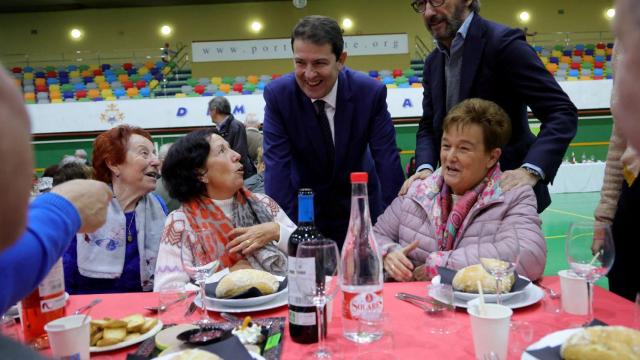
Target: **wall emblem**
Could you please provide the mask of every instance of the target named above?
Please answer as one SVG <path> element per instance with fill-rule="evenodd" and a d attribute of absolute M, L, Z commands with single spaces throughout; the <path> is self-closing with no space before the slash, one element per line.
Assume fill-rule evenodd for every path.
<path fill-rule="evenodd" d="M 100 114 L 100 120 L 103 122 L 108 123 L 112 126 L 119 122 L 123 122 L 125 117 L 124 113 L 119 110 L 116 104 L 108 104 L 106 110 Z"/>

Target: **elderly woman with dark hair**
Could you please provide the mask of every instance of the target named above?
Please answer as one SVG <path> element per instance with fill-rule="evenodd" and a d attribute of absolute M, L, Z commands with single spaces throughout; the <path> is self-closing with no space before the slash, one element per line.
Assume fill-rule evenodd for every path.
<path fill-rule="evenodd" d="M 181 207 L 169 214 L 162 237 L 155 275 L 155 290 L 166 284 L 186 284 L 190 278 L 181 268 L 181 237 L 185 231 L 211 229 L 214 234 L 212 241 L 218 241 L 218 244 L 203 243 L 198 246 L 205 250 L 190 255 L 210 261 L 208 249 L 221 244 L 226 248 L 221 258 L 221 263 L 232 271 L 241 268 L 252 268 L 267 271 L 277 275 L 285 275 L 287 268 L 286 254 L 289 236 L 297 228 L 275 201 L 263 194 L 253 194 L 243 187 L 243 167 L 238 153 L 232 150 L 227 142 L 213 128 L 195 131 L 178 140 L 171 148 L 163 164 L 162 174 L 170 195 L 181 202 Z"/>
<path fill-rule="evenodd" d="M 160 239 L 167 212 L 166 206 L 159 196 L 153 194 L 159 174 L 159 162 L 149 133 L 143 129 L 122 124 L 99 135 L 95 140 L 93 146 L 93 165 L 95 178 L 112 186 L 114 196 L 109 206 L 106 223 L 94 233 L 77 234 L 64 257 L 65 281 L 67 291 L 73 294 L 152 291 L 153 287 L 153 277 Z"/>
<path fill-rule="evenodd" d="M 479 99 L 468 99 L 453 107 L 444 120 L 440 156 L 441 167 L 426 179 L 414 181 L 405 196 L 397 197 L 378 219 L 374 229 L 376 239 L 383 251 L 384 269 L 396 281 L 420 280 L 434 276 L 439 266 L 457 269 L 479 263 L 479 245 L 497 254 L 514 250 L 513 239 L 518 235 L 520 262 L 517 269 L 519 273 L 534 280 L 542 275 L 546 261 L 546 245 L 540 226 L 535 195 L 531 186 L 518 187 L 506 192 L 501 189 L 502 174 L 498 162 L 504 146 L 508 143 L 511 132 L 511 124 L 506 113 L 495 103 Z"/>

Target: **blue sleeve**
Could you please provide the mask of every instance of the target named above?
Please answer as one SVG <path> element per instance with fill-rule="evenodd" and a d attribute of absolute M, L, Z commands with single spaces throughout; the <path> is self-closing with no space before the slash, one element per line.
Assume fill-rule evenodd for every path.
<path fill-rule="evenodd" d="M 3 277 L 0 289 L 0 313 L 4 312 L 12 305 L 27 295 L 39 284 L 56 262 L 64 253 L 72 237 L 79 229 L 81 225 L 81 219 L 76 209 L 70 202 L 60 195 L 49 193 L 36 198 L 30 205 L 26 230 L 14 245 L 0 253 L 0 273 Z"/>
<path fill-rule="evenodd" d="M 156 199 L 157 199 L 161 206 L 166 216 L 167 214 L 168 216 L 169 211 L 167 206 L 165 202 L 160 195 L 156 194 L 157 193 L 152 193 Z"/>

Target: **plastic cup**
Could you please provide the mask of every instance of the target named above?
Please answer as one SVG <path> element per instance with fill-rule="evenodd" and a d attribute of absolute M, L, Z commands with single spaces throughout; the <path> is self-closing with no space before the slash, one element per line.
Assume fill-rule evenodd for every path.
<path fill-rule="evenodd" d="M 560 278 L 562 308 L 567 313 L 577 315 L 587 315 L 589 310 L 587 286 L 586 281 L 578 276 L 570 270 L 562 270 L 558 272 Z"/>
<path fill-rule="evenodd" d="M 81 314 L 68 316 L 54 320 L 46 324 L 44 328 L 47 332 L 54 358 L 65 359 L 72 359 L 89 360 L 90 336 L 90 325 L 91 317 L 87 317 L 84 323 L 85 315 Z"/>
<path fill-rule="evenodd" d="M 486 354 L 494 353 L 500 359 L 507 359 L 508 345 L 510 325 L 510 321 L 513 311 L 509 308 L 503 305 L 488 303 L 484 304 L 485 314 L 480 314 L 479 306 L 477 302 L 472 300 L 468 305 L 467 311 L 470 316 L 472 335 L 476 358 L 482 360 Z"/>
<path fill-rule="evenodd" d="M 382 313 L 365 318 L 359 318 L 358 323 L 361 331 L 372 334 L 372 342 L 356 344 L 356 353 L 355 360 L 384 360 L 396 359 L 395 352 L 395 341 L 391 323 L 391 319 L 386 313 Z"/>

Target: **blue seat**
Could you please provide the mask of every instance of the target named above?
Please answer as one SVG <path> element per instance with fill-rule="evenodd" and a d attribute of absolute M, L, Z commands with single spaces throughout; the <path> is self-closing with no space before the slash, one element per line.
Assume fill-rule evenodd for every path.
<path fill-rule="evenodd" d="M 394 78 L 391 76 L 385 76 L 382 80 L 383 84 L 387 85 L 390 84 L 395 84 Z"/>
<path fill-rule="evenodd" d="M 101 67 L 102 71 L 104 72 L 104 71 L 109 69 L 111 68 L 111 64 L 102 64 Z"/>
<path fill-rule="evenodd" d="M 369 71 L 369 76 L 373 78 L 377 78 L 379 75 L 378 71 L 376 70 L 373 70 Z"/>
<path fill-rule="evenodd" d="M 46 76 L 44 72 L 40 71 L 39 71 L 35 73 L 34 77 L 37 78 L 46 78 Z"/>
<path fill-rule="evenodd" d="M 74 87 L 75 91 L 84 90 L 87 88 L 85 87 L 84 83 L 76 83 L 75 85 L 74 83 Z"/>
<path fill-rule="evenodd" d="M 145 87 L 141 89 L 140 88 L 139 94 L 143 96 L 144 97 L 149 97 L 150 95 L 150 91 L 149 87 Z"/>
<path fill-rule="evenodd" d="M 114 95 L 118 97 L 119 98 L 123 96 L 126 96 L 126 90 L 125 92 L 124 88 L 118 88 L 113 90 Z"/>
<path fill-rule="evenodd" d="M 602 68 L 596 68 L 595 70 L 594 68 L 593 75 L 596 76 L 604 76 L 604 72 Z"/>
<path fill-rule="evenodd" d="M 78 70 L 78 67 L 77 66 L 72 64 L 73 65 L 69 65 L 68 64 L 67 69 L 69 72 Z"/>
<path fill-rule="evenodd" d="M 576 69 L 571 69 L 569 72 L 569 76 L 572 77 L 578 77 L 579 75 L 579 71 Z"/>
<path fill-rule="evenodd" d="M 30 73 L 34 71 L 33 67 L 29 66 L 27 66 L 23 68 L 23 73 Z"/>
<path fill-rule="evenodd" d="M 575 48 L 576 50 L 580 50 L 581 51 L 585 49 L 585 45 L 581 43 L 577 44 L 576 43 Z"/>
<path fill-rule="evenodd" d="M 65 99 L 74 98 L 75 96 L 74 97 L 74 92 L 72 91 L 65 91 L 63 94 L 63 98 Z"/>
<path fill-rule="evenodd" d="M 50 85 L 55 84 L 59 84 L 59 80 L 56 78 L 48 78 L 47 80 L 47 84 Z"/>

